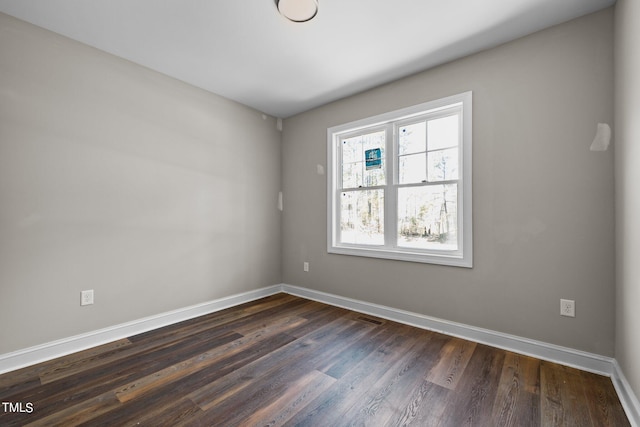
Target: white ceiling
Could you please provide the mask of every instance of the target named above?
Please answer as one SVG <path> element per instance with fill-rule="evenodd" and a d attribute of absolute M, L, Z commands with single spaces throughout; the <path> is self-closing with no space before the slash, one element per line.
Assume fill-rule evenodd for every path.
<path fill-rule="evenodd" d="M 539 30 L 612 5 L 614 0 L 319 0 L 319 14 L 308 23 L 291 23 L 277 13 L 275 0 L 0 0 L 0 11 L 61 34 L 275 116 L 284 118 L 320 105 L 514 39 Z"/>

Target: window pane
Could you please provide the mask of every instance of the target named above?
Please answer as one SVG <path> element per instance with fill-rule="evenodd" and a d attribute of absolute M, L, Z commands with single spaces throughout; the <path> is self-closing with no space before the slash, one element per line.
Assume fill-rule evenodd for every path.
<path fill-rule="evenodd" d="M 381 148 L 384 156 L 385 136 L 385 130 L 377 132 L 360 136 L 361 140 L 363 154 L 367 150 L 377 148 Z M 363 157 L 364 160 L 364 154 Z"/>
<path fill-rule="evenodd" d="M 365 166 L 364 176 L 364 180 L 363 187 L 368 187 L 372 186 L 385 185 L 385 175 L 384 173 L 385 163 L 383 158 L 379 166 L 375 168 L 367 170 Z"/>
<path fill-rule="evenodd" d="M 454 115 L 428 121 L 428 151 L 457 146 L 459 141 L 459 114 Z"/>
<path fill-rule="evenodd" d="M 359 162 L 363 161 L 363 154 L 361 141 L 361 137 L 351 137 L 353 138 L 344 139 L 342 145 L 342 159 L 343 163 L 348 163 Z"/>
<path fill-rule="evenodd" d="M 341 243 L 379 245 L 384 245 L 384 190 L 370 190 L 345 192 L 341 194 L 341 204 L 340 229 Z"/>
<path fill-rule="evenodd" d="M 426 180 L 426 153 L 417 154 L 399 157 L 399 183 L 403 184 L 410 183 L 419 183 Z"/>
<path fill-rule="evenodd" d="M 398 189 L 398 246 L 423 249 L 457 250 L 457 184 L 449 184 L 447 185 L 433 185 Z"/>
<path fill-rule="evenodd" d="M 343 171 L 342 175 L 343 179 L 342 188 L 356 188 L 362 184 L 362 169 L 363 165 L 362 161 L 357 163 L 353 163 L 343 164 Z"/>
<path fill-rule="evenodd" d="M 379 166 L 369 170 L 366 169 L 365 162 L 343 164 L 342 175 L 342 188 L 346 189 L 364 187 L 377 186 L 385 184 L 385 167 L 384 160 L 383 158 Z"/>
<path fill-rule="evenodd" d="M 428 172 L 429 178 L 427 179 L 431 182 L 437 181 L 452 180 L 458 179 L 458 148 L 454 148 L 450 149 L 428 152 Z"/>
<path fill-rule="evenodd" d="M 342 139 L 342 159 L 344 163 L 349 163 L 353 162 L 364 161 L 364 151 L 373 148 L 380 148 L 384 149 L 385 141 L 385 131 L 379 131 L 377 132 L 356 136 L 349 138 Z"/>
<path fill-rule="evenodd" d="M 421 122 L 405 126 L 400 126 L 398 129 L 399 135 L 399 155 L 417 153 L 426 151 L 426 122 Z"/>
<path fill-rule="evenodd" d="M 370 186 L 385 185 L 385 151 L 384 147 L 385 141 L 385 131 L 379 131 L 371 133 L 342 139 L 342 188 L 354 188 Z M 375 153 L 375 160 L 367 159 L 365 153 Z"/>

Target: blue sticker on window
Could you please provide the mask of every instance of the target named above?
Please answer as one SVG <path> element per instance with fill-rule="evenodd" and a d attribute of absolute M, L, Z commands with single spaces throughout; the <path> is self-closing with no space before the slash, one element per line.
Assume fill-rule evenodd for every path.
<path fill-rule="evenodd" d="M 376 148 L 374 149 L 366 150 L 365 152 L 366 170 L 379 169 L 381 168 L 381 148 Z"/>

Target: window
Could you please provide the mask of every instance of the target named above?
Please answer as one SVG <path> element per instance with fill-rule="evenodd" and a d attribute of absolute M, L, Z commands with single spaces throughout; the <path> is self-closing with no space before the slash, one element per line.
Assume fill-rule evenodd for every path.
<path fill-rule="evenodd" d="M 472 164 L 471 127 L 472 93 L 461 94 L 346 124 L 328 128 L 328 252 L 333 253 L 468 267 L 472 267 L 472 203 L 471 168 Z"/>

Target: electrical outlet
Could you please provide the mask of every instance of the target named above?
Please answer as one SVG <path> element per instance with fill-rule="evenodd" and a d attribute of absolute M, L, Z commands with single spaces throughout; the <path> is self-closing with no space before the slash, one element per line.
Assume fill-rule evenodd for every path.
<path fill-rule="evenodd" d="M 94 304 L 94 291 L 92 290 L 83 290 L 85 291 L 81 291 L 81 306 Z"/>
<path fill-rule="evenodd" d="M 571 317 L 575 317 L 575 301 L 573 300 L 561 299 L 560 302 L 560 314 L 563 316 Z"/>
<path fill-rule="evenodd" d="M 305 272 L 309 272 L 309 262 L 304 262 L 303 265 L 303 271 Z"/>

